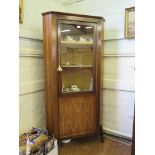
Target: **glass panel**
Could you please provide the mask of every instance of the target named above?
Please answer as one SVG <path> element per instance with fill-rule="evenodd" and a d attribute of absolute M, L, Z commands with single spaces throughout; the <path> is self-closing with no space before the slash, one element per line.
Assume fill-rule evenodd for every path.
<path fill-rule="evenodd" d="M 63 93 L 87 91 L 93 91 L 93 83 L 94 59 L 94 24 L 83 24 L 85 23 L 79 24 L 75 24 L 75 22 L 72 23 L 74 24 L 68 23 L 61 23 L 60 26 L 61 39 L 59 39 L 59 44 L 60 54 L 59 52 L 60 57 L 59 62 L 63 70 L 62 75 L 62 81 L 58 84 L 61 84 L 60 88 L 61 88 Z"/>
<path fill-rule="evenodd" d="M 85 25 L 75 24 L 71 24 L 61 23 L 61 41 L 64 43 L 78 43 L 76 44 L 81 43 L 92 44 L 93 40 L 93 36 L 94 26 Z"/>
<path fill-rule="evenodd" d="M 92 48 L 84 48 L 86 49 L 79 48 L 67 48 L 67 53 L 64 49 L 61 53 L 61 66 L 64 67 L 93 67 L 93 52 Z"/>
<path fill-rule="evenodd" d="M 66 70 L 62 72 L 62 92 L 64 93 L 75 92 L 92 91 L 93 89 L 93 80 L 92 71 L 88 69 L 82 70 L 72 70 L 72 72 L 69 68 L 69 70 Z"/>

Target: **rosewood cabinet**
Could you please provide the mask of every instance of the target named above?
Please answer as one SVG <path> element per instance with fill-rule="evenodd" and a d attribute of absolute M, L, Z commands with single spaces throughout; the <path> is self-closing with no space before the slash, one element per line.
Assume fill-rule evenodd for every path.
<path fill-rule="evenodd" d="M 56 12 L 46 12 L 42 14 L 43 16 L 43 35 L 45 59 L 45 84 L 46 106 L 46 122 L 47 128 L 50 133 L 54 133 L 55 137 L 59 139 L 73 138 L 97 133 L 102 130 L 100 130 L 100 80 L 102 42 L 103 38 L 103 25 L 104 19 L 101 17 L 82 15 L 66 13 Z"/>

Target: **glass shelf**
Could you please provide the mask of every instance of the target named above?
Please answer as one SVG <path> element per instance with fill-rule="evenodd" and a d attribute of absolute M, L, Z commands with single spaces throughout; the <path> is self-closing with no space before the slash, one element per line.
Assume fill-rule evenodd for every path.
<path fill-rule="evenodd" d="M 65 51 L 66 50 L 62 50 L 61 55 L 61 65 L 65 67 L 93 67 L 93 59 L 94 61 L 93 57 L 94 58 L 92 49 L 91 48 L 81 49 L 77 48 L 79 49 L 68 49 Z"/>
<path fill-rule="evenodd" d="M 73 91 L 75 90 L 66 90 L 68 91 L 62 90 L 62 93 L 67 93 L 65 94 L 70 93 L 75 93 L 88 92 L 92 92 L 94 90 L 88 90 L 84 89 L 86 90 Z"/>
<path fill-rule="evenodd" d="M 85 42 L 72 41 L 61 41 L 61 44 L 64 45 L 71 45 L 69 44 L 74 45 L 93 45 L 93 42 L 89 42 L 83 41 Z"/>
<path fill-rule="evenodd" d="M 75 68 L 73 67 L 78 68 L 92 68 L 94 66 L 90 65 L 78 65 L 74 64 L 76 65 L 61 65 L 61 67 L 66 68 Z"/>

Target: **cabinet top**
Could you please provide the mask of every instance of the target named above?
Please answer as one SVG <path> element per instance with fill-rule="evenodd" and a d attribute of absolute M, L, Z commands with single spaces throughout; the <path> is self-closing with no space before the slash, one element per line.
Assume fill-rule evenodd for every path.
<path fill-rule="evenodd" d="M 42 13 L 42 17 L 43 16 L 51 14 L 62 15 L 67 15 L 81 17 L 85 17 L 89 18 L 102 19 L 104 22 L 105 20 L 103 17 L 99 16 L 95 16 L 80 14 L 69 13 L 61 12 L 53 11 L 50 11 Z"/>

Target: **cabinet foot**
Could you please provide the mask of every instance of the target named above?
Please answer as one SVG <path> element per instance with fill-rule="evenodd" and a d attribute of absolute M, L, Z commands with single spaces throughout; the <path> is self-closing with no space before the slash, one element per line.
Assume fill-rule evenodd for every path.
<path fill-rule="evenodd" d="M 102 144 L 104 141 L 104 137 L 103 136 L 104 132 L 102 128 L 102 126 L 100 126 L 100 134 Z"/>

